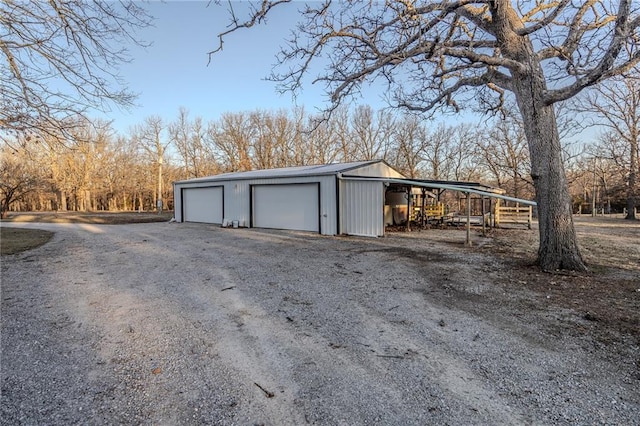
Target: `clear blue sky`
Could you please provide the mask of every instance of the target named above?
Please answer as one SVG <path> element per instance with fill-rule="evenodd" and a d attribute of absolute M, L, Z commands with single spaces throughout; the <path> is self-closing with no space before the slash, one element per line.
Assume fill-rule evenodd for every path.
<path fill-rule="evenodd" d="M 130 126 L 142 122 L 146 116 L 159 115 L 169 122 L 177 118 L 180 106 L 188 108 L 191 117 L 200 116 L 206 121 L 218 119 L 223 112 L 253 111 L 257 109 L 291 109 L 295 105 L 290 92 L 282 95 L 277 92 L 275 83 L 263 80 L 269 74 L 275 61 L 275 57 L 298 18 L 298 5 L 288 5 L 274 10 L 270 16 L 267 24 L 236 32 L 226 38 L 224 50 L 214 55 L 209 66 L 207 53 L 217 47 L 217 35 L 227 28 L 229 17 L 226 4 L 221 6 L 203 1 L 146 2 L 145 7 L 155 19 L 155 26 L 140 33 L 140 38 L 154 44 L 144 49 L 134 45 L 131 49 L 134 62 L 120 66 L 120 73 L 133 92 L 139 93 L 138 106 L 130 111 L 121 111 L 116 107 L 103 117 L 114 120 L 114 128 L 121 133 L 126 133 Z M 326 105 L 322 88 L 307 84 L 295 103 L 311 112 Z M 380 95 L 374 93 L 361 101 L 375 108 L 384 107 Z M 243 8 L 247 3 L 233 2 L 234 8 Z"/>
<path fill-rule="evenodd" d="M 138 38 L 153 44 L 145 49 L 135 45 L 130 48 L 134 61 L 120 66 L 120 74 L 133 92 L 138 93 L 137 106 L 128 111 L 123 111 L 114 106 L 112 112 L 94 115 L 113 121 L 114 130 L 126 135 L 132 125 L 142 123 L 147 116 L 160 115 L 167 123 L 176 119 L 180 107 L 188 108 L 191 117 L 201 116 L 205 122 L 219 119 L 222 113 L 244 111 L 290 109 L 295 105 L 290 93 L 278 94 L 275 83 L 263 80 L 271 73 L 277 54 L 299 19 L 298 8 L 303 5 L 295 3 L 276 8 L 270 13 L 267 24 L 241 30 L 227 36 L 223 51 L 215 54 L 209 64 L 207 53 L 218 46 L 218 34 L 226 29 L 229 22 L 228 4 L 219 5 L 206 1 L 149 1 L 143 5 L 155 19 L 154 26 L 141 32 Z M 310 113 L 327 106 L 326 96 L 318 85 L 311 85 L 312 74 L 295 101 Z M 373 86 L 359 102 L 379 109 L 386 106 L 379 91 Z M 481 118 L 472 114 L 442 117 L 447 124 L 467 121 L 480 122 Z M 248 3 L 232 0 L 233 7 L 239 12 Z"/>

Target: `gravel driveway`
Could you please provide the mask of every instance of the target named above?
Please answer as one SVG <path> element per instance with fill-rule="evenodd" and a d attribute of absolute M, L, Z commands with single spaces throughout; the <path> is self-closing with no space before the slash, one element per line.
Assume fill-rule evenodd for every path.
<path fill-rule="evenodd" d="M 228 229 L 198 224 L 157 223 L 107 226 L 58 224 L 22 224 L 57 231 L 51 242 L 35 250 L 2 258 L 2 365 L 1 424 L 154 424 L 236 424 L 240 425 L 361 424 L 640 424 L 640 376 L 634 361 L 611 355 L 608 348 L 589 347 L 578 335 L 553 334 L 550 330 L 560 321 L 586 321 L 570 312 L 528 313 L 525 303 L 516 309 L 506 303 L 490 302 L 509 289 L 494 284 L 508 273 L 500 261 L 489 253 L 438 240 L 437 233 L 396 234 L 380 239 L 329 237 L 284 231 Z"/>

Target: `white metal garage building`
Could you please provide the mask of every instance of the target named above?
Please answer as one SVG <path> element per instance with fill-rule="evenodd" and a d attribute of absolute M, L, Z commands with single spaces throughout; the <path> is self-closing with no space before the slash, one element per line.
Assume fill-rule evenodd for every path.
<path fill-rule="evenodd" d="M 174 198 L 175 218 L 177 222 L 197 222 L 217 224 L 236 221 L 242 227 L 270 228 L 309 231 L 328 235 L 347 234 L 351 235 L 378 236 L 384 235 L 383 207 L 385 202 L 385 179 L 404 179 L 403 175 L 381 160 L 370 161 L 229 173 L 207 177 L 174 182 Z"/>

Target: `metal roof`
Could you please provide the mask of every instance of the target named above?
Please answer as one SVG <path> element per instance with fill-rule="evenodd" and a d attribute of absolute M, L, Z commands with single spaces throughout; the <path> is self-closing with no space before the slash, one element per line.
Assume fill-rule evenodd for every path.
<path fill-rule="evenodd" d="M 387 179 L 389 182 L 409 184 L 415 186 L 421 186 L 429 188 L 435 188 L 476 194 L 483 196 L 521 203 L 527 205 L 536 206 L 537 204 L 535 201 L 523 199 L 502 195 L 498 193 L 481 190 L 469 186 L 457 185 L 441 184 L 430 182 L 419 181 L 407 179 Z"/>
<path fill-rule="evenodd" d="M 410 180 L 424 183 L 426 186 L 434 184 L 437 185 L 441 185 L 454 186 L 458 187 L 476 189 L 481 191 L 502 194 L 506 192 L 504 189 L 491 186 L 483 184 L 478 182 L 456 181 L 435 180 L 417 179 L 410 179 Z M 432 189 L 444 189 L 433 186 Z"/>
<path fill-rule="evenodd" d="M 394 183 L 419 187 L 431 188 L 449 190 L 480 195 L 483 196 L 521 203 L 526 205 L 537 206 L 535 201 L 506 196 L 496 192 L 481 190 L 482 186 L 474 187 L 476 185 L 461 185 L 461 181 L 456 183 L 452 184 L 434 183 L 438 181 L 415 180 L 411 179 L 387 178 L 353 177 L 345 176 L 341 179 L 348 180 L 379 181 L 381 182 Z"/>
<path fill-rule="evenodd" d="M 381 160 L 366 161 L 317 165 L 302 166 L 250 171 L 225 173 L 217 175 L 174 182 L 177 184 L 217 181 L 240 180 L 252 179 L 289 177 L 327 175 L 342 173 L 365 166 L 383 162 Z"/>
<path fill-rule="evenodd" d="M 375 180 L 392 183 L 409 185 L 413 186 L 464 192 L 516 202 L 528 205 L 536 205 L 535 201 L 516 198 L 503 195 L 504 191 L 500 189 L 473 182 L 466 182 L 394 178 L 374 177 L 359 177 L 341 176 L 346 172 L 378 163 L 388 164 L 382 160 L 372 160 L 368 161 L 301 166 L 240 172 L 233 172 L 216 175 L 173 182 L 176 184 L 238 180 L 308 176 L 329 175 L 338 174 L 340 179 L 355 180 Z"/>

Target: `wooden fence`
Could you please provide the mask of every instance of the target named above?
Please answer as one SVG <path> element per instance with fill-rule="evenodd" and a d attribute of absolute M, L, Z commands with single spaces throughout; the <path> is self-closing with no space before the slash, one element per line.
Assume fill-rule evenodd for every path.
<path fill-rule="evenodd" d="M 429 205 L 425 206 L 424 214 L 426 218 L 433 218 L 438 219 L 442 218 L 445 214 L 445 207 L 443 203 L 439 202 L 437 204 L 433 205 Z"/>
<path fill-rule="evenodd" d="M 497 205 L 495 211 L 495 226 L 498 227 L 502 224 L 526 224 L 529 230 L 531 229 L 532 223 L 532 206 L 527 206 L 505 207 Z"/>

